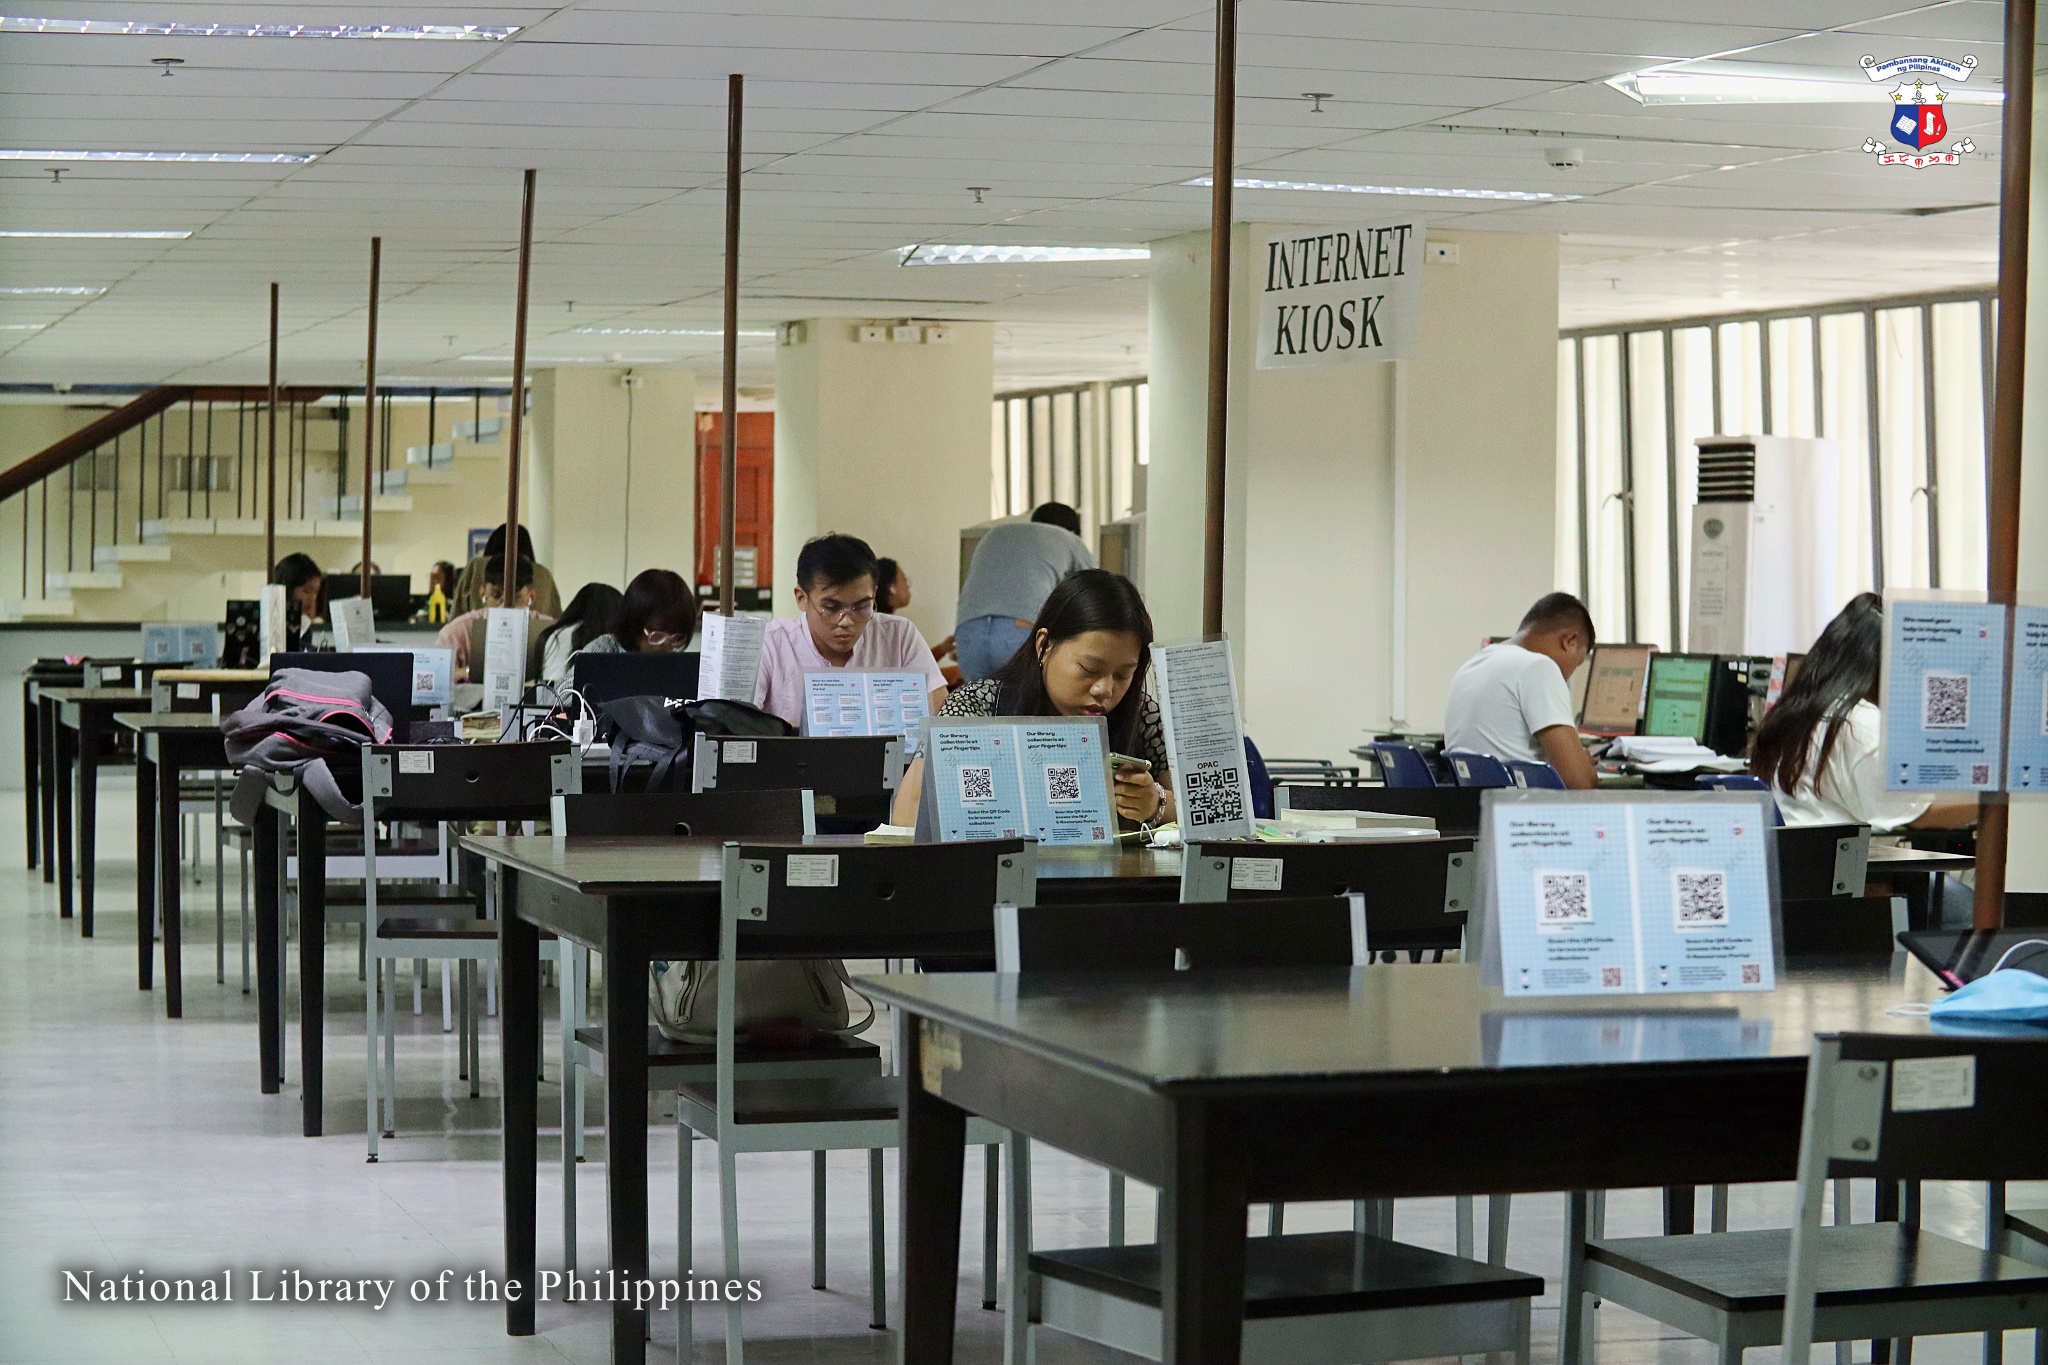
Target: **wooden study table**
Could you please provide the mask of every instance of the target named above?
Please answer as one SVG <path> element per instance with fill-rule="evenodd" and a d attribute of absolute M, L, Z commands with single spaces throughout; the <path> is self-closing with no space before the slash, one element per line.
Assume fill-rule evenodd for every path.
<path fill-rule="evenodd" d="M 216 719 L 206 712 L 152 713 L 118 715 L 116 724 L 136 734 L 137 769 L 136 816 L 138 886 L 137 901 L 138 990 L 151 990 L 155 910 L 162 910 L 166 1017 L 182 1018 L 181 923 L 182 828 L 179 779 L 185 770 L 217 770 L 226 767 L 225 738 Z"/>
<path fill-rule="evenodd" d="M 25 808 L 26 864 L 31 869 L 42 867 L 46 884 L 54 880 L 53 788 L 46 774 L 53 768 L 49 741 L 44 732 L 44 719 L 38 696 L 42 687 L 74 687 L 83 684 L 84 664 L 40 661 L 23 674 L 23 744 Z"/>
<path fill-rule="evenodd" d="M 623 1276 L 649 1274 L 647 1219 L 647 993 L 642 985 L 652 959 L 716 958 L 723 840 L 711 838 L 555 838 L 544 836 L 466 836 L 460 845 L 499 869 L 506 1275 L 523 1286 L 535 1284 L 538 1076 L 542 1023 L 539 981 L 539 932 L 544 929 L 603 954 L 609 988 L 605 993 L 605 1103 L 610 1267 Z M 1105 899 L 1177 899 L 1180 853 L 1132 848 L 1039 849 L 1038 892 L 1041 903 L 1083 903 Z M 625 1304 L 612 1305 L 612 1359 L 624 1365 L 645 1361 L 645 1313 Z M 530 1336 L 536 1328 L 532 1297 L 507 1303 L 507 1333 Z M 811 841 L 822 847 L 859 845 L 859 838 L 824 836 Z"/>
<path fill-rule="evenodd" d="M 114 718 L 121 713 L 146 710 L 150 703 L 150 691 L 136 688 L 39 688 L 38 701 L 51 719 L 44 736 L 52 741 L 54 772 L 45 771 L 55 782 L 57 877 L 60 884 L 60 917 L 73 916 L 73 851 L 76 847 L 77 913 L 81 937 L 93 937 L 97 776 L 103 751 L 114 733 Z M 75 772 L 75 824 L 71 786 Z"/>
<path fill-rule="evenodd" d="M 965 1119 L 976 1114 L 1159 1188 L 1164 1361 L 1172 1365 L 1236 1365 L 1240 1358 L 1247 1204 L 1267 1202 L 1587 1190 L 1789 1180 L 1795 1174 L 1808 1055 L 1817 1030 L 1926 1034 L 1928 1020 L 1887 1016 L 1888 1005 L 1935 997 L 1940 987 L 1916 962 L 1892 971 L 1881 962 L 1869 969 L 1789 970 L 1774 992 L 1628 999 L 1506 999 L 1467 965 L 1372 966 L 1345 971 L 1157 976 L 959 974 L 862 978 L 860 989 L 903 1012 L 903 1362 L 936 1365 L 953 1360 Z M 1578 1365 L 1584 1314 L 1563 1313 L 1561 1365 Z M 1567 1281 L 1562 1301 L 1577 1304 L 1579 1286 Z M 1572 1218 L 1568 1235 L 1584 1238 L 1584 1219 Z"/>

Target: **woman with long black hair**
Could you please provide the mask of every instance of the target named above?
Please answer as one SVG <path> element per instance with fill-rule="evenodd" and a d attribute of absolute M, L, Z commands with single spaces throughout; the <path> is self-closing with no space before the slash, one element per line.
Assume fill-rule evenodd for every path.
<path fill-rule="evenodd" d="M 550 684 L 563 682 L 569 677 L 569 659 L 576 651 L 587 648 L 597 637 L 611 633 L 624 599 L 619 590 L 604 582 L 590 582 L 580 589 L 554 624 L 542 631 L 534 645 L 538 666 L 529 668 L 529 673 Z"/>
<path fill-rule="evenodd" d="M 1139 590 L 1124 577 L 1098 568 L 1072 572 L 1051 591 L 1026 641 L 994 676 L 951 691 L 939 714 L 943 716 L 1104 716 L 1112 752 L 1150 761 L 1150 768 L 1118 766 L 1113 794 L 1119 815 L 1130 824 L 1162 825 L 1175 819 L 1167 751 L 1157 702 L 1144 688 L 1153 637 L 1152 623 Z M 894 805 L 893 822 L 915 824 L 924 767 L 920 757 L 905 776 Z"/>
<path fill-rule="evenodd" d="M 1935 804 L 1928 797 L 1886 792 L 1883 772 L 1882 717 L 1877 703 L 1883 643 L 1882 599 L 1873 592 L 1854 597 L 1824 629 L 1758 730 L 1749 769 L 1770 784 L 1787 825 L 1867 823 L 1879 833 L 1906 828 L 1949 828 L 1971 823 L 1977 810 L 1974 803 Z"/>

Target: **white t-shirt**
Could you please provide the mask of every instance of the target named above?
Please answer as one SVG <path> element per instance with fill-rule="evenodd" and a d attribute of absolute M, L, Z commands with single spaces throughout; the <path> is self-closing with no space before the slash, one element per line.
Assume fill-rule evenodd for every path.
<path fill-rule="evenodd" d="M 1555 725 L 1575 726 L 1569 687 L 1559 667 L 1551 658 L 1509 642 L 1487 646 L 1458 669 L 1450 686 L 1445 709 L 1445 748 L 1474 751 L 1504 760 L 1547 761 L 1534 743 L 1534 734 Z"/>
<path fill-rule="evenodd" d="M 1868 823 L 1876 833 L 1894 831 L 1912 823 L 1932 805 L 1932 797 L 1885 791 L 1882 749 L 1882 715 L 1877 705 L 1862 699 L 1851 708 L 1838 734 L 1825 772 L 1815 774 L 1827 729 L 1825 724 L 1816 727 L 1809 745 L 1807 767 L 1795 792 L 1774 791 L 1782 818 L 1787 826 L 1802 825 Z"/>

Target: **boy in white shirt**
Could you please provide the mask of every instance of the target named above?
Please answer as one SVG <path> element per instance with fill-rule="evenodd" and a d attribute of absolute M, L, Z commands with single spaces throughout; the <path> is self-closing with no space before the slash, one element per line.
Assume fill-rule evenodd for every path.
<path fill-rule="evenodd" d="M 1547 762 L 1571 789 L 1592 789 L 1596 784 L 1595 768 L 1578 737 L 1568 680 L 1587 660 L 1595 640 L 1594 626 L 1585 605 L 1572 594 L 1557 592 L 1540 598 L 1523 618 L 1515 634 L 1506 642 L 1486 646 L 1455 674 L 1446 700 L 1445 747 L 1493 755 L 1497 759 Z"/>

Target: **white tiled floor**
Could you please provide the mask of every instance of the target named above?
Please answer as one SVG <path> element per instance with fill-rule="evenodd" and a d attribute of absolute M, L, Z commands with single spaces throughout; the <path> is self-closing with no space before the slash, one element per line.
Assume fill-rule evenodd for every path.
<path fill-rule="evenodd" d="M 333 933 L 328 980 L 327 1138 L 300 1137 L 295 1034 L 284 1094 L 258 1093 L 253 999 L 239 993 L 231 944 L 229 984 L 213 982 L 212 886 L 187 887 L 186 1018 L 164 1020 L 161 993 L 135 990 L 133 812 L 124 776 L 104 782 L 97 938 L 83 941 L 56 913 L 55 891 L 22 867 L 21 796 L 0 793 L 0 1230 L 0 1365 L 46 1362 L 338 1363 L 605 1360 L 607 1335 L 601 1309 L 545 1304 L 537 1338 L 508 1339 L 493 1305 L 394 1301 L 380 1312 L 353 1306 L 64 1304 L 64 1269 L 193 1276 L 233 1269 L 239 1295 L 253 1270 L 401 1279 L 501 1267 L 495 1029 L 485 1025 L 485 1097 L 469 1100 L 431 991 L 421 1029 L 400 1039 L 401 1129 L 376 1166 L 363 1163 L 360 990 L 352 929 Z M 748 1312 L 749 1358 L 762 1362 L 890 1361 L 896 1337 L 867 1328 L 865 1156 L 850 1152 L 832 1159 L 832 1289 L 809 1289 L 807 1160 L 752 1156 L 742 1163 L 745 1273 L 765 1281 L 766 1300 Z M 1106 1223 L 1102 1173 L 1042 1149 L 1035 1163 L 1036 1235 L 1043 1246 L 1101 1240 Z M 1554 1358 L 1560 1199 L 1517 1198 L 1510 1263 L 1547 1276 L 1552 1293 L 1538 1305 L 1536 1360 Z M 1705 1365 L 1709 1349 L 1614 1307 L 1600 1311 L 1600 1365 Z M 999 1317 L 978 1308 L 980 1164 L 969 1162 L 959 1359 L 981 1365 L 1000 1361 Z M 658 1128 L 652 1144 L 655 1266 L 674 1266 L 673 1130 Z M 1928 1191 L 1929 1225 L 1975 1240 L 1982 1207 L 1969 1187 L 1934 1186 Z M 602 1146 L 596 1137 L 581 1181 L 584 1266 L 602 1262 Z M 543 1133 L 540 1204 L 542 1265 L 558 1263 L 560 1236 L 555 1135 Z M 1440 1200 L 1402 1203 L 1396 1233 L 1423 1244 L 1450 1249 L 1450 1203 Z M 1776 1185 L 1735 1191 L 1734 1225 L 1767 1226 L 1786 1216 L 1789 1190 Z M 1610 1233 L 1656 1231 L 1654 1195 L 1627 1191 L 1610 1199 Z M 699 1149 L 700 1256 L 715 1255 L 715 1167 Z M 1918 1359 L 1948 1365 L 1980 1360 L 1978 1338 L 1923 1341 Z M 1126 1359 L 1082 1344 L 1049 1338 L 1039 1352 L 1046 1365 Z M 1348 1210 L 1333 1206 L 1290 1209 L 1289 1228 L 1347 1226 Z M 720 1314 L 698 1314 L 697 1357 L 719 1360 Z M 1151 1201 L 1134 1189 L 1132 1234 L 1149 1236 Z M 674 1349 L 673 1318 L 657 1323 L 658 1360 Z M 557 1099 L 552 1082 L 541 1091 L 544 1114 Z"/>

